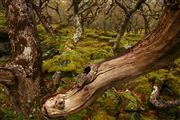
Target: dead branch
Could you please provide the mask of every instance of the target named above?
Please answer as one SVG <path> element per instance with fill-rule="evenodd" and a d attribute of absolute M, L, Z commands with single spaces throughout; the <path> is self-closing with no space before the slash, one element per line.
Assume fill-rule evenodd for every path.
<path fill-rule="evenodd" d="M 127 82 L 139 76 L 147 73 L 151 71 L 159 69 L 169 63 L 174 59 L 180 57 L 180 32 L 179 30 L 180 26 L 179 22 L 180 16 L 180 11 L 169 8 L 166 8 L 157 28 L 142 41 L 141 41 L 132 48 L 128 49 L 125 54 L 103 62 L 101 63 L 92 65 L 86 68 L 82 74 L 79 78 L 78 82 L 68 91 L 65 94 L 55 93 L 43 100 L 41 109 L 44 114 L 50 117 L 54 117 L 65 116 L 76 112 L 88 106 L 100 95 L 107 89 L 112 87 L 120 83 Z"/>
<path fill-rule="evenodd" d="M 165 108 L 172 107 L 180 105 L 180 99 L 174 100 L 167 100 L 169 101 L 160 100 L 159 96 L 160 98 L 160 87 L 155 85 L 153 87 L 154 89 L 151 94 L 150 99 L 150 101 L 155 107 L 160 108 Z"/>

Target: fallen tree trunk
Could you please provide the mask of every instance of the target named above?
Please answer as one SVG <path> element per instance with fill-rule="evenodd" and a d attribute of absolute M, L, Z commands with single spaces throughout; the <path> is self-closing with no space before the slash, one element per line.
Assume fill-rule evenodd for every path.
<path fill-rule="evenodd" d="M 180 57 L 180 26 L 179 22 L 180 18 L 180 11 L 178 7 L 167 6 L 156 29 L 150 34 L 142 41 L 141 41 L 132 48 L 128 49 L 125 54 L 121 55 L 118 57 L 105 61 L 101 63 L 88 66 L 84 71 L 79 78 L 79 82 L 72 87 L 66 94 L 56 93 L 47 97 L 43 100 L 41 109 L 43 113 L 49 117 L 54 117 L 65 116 L 76 112 L 86 107 L 91 104 L 94 100 L 106 90 L 114 86 L 118 83 L 128 82 L 139 76 L 160 68 L 166 65 L 176 58 Z"/>

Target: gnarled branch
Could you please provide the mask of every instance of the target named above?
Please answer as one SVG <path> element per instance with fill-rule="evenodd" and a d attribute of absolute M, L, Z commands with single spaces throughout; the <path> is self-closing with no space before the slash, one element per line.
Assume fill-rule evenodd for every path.
<path fill-rule="evenodd" d="M 160 87 L 159 87 L 155 85 L 154 85 L 153 89 L 154 87 L 154 89 L 151 94 L 150 98 L 150 102 L 155 106 L 158 108 L 166 108 L 175 106 L 180 105 L 180 99 L 175 100 L 161 101 L 159 100 L 160 92 Z"/>
<path fill-rule="evenodd" d="M 88 67 L 80 77 L 81 84 L 77 84 L 65 94 L 56 93 L 48 97 L 43 101 L 41 111 L 46 115 L 50 117 L 56 117 L 63 116 L 74 113 L 86 107 L 92 103 L 95 99 L 107 89 L 112 87 L 119 83 L 127 82 L 139 76 L 147 73 L 151 71 L 159 69 L 169 63 L 174 59 L 180 57 L 180 26 L 179 22 L 180 16 L 180 11 L 169 7 L 165 9 L 158 26 L 155 30 L 142 41 L 141 41 L 132 48 L 128 49 L 125 54 L 115 58 Z"/>

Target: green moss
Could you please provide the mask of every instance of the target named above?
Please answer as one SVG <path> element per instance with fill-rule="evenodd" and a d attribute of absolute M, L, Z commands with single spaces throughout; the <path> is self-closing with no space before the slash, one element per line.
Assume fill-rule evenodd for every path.
<path fill-rule="evenodd" d="M 4 11 L 0 11 L 0 26 L 7 26 L 7 22 L 5 16 L 5 12 Z"/>
<path fill-rule="evenodd" d="M 85 37 L 97 38 L 100 36 L 95 33 L 93 31 L 92 33 L 88 33 L 84 34 L 87 36 Z"/>
<path fill-rule="evenodd" d="M 92 106 L 94 109 L 94 111 L 102 110 L 106 112 L 110 115 L 114 116 L 118 113 L 119 105 L 119 101 L 118 97 L 114 91 L 113 90 L 109 90 L 105 92 L 102 96 L 97 99 L 95 104 Z"/>
<path fill-rule="evenodd" d="M 163 69 L 153 72 L 150 73 L 146 76 L 151 80 L 155 80 L 155 84 L 159 86 L 160 86 L 165 82 L 163 81 L 167 80 L 167 75 L 169 72 L 169 71 L 165 69 Z"/>
<path fill-rule="evenodd" d="M 139 102 L 137 97 L 133 96 L 129 90 L 125 90 L 127 91 L 121 93 L 120 95 L 121 103 L 121 108 L 123 108 L 125 110 L 129 111 L 133 111 L 140 110 L 139 106 Z"/>
<path fill-rule="evenodd" d="M 48 70 L 52 67 L 53 61 L 52 59 L 44 61 L 43 60 L 42 69 L 43 71 L 47 71 Z"/>
<path fill-rule="evenodd" d="M 85 109 L 83 110 L 82 110 L 78 113 L 71 115 L 67 117 L 66 116 L 66 120 L 83 120 L 83 118 L 87 116 L 87 112 L 89 112 Z"/>
<path fill-rule="evenodd" d="M 108 52 L 108 51 L 101 49 L 96 49 L 98 50 L 94 50 L 92 54 L 91 52 L 91 58 L 92 60 L 104 58 L 108 58 L 112 56 L 112 53 Z"/>
<path fill-rule="evenodd" d="M 106 34 L 106 36 L 113 37 L 114 39 L 117 35 L 117 33 L 116 32 L 112 32 L 108 31 Z"/>
<path fill-rule="evenodd" d="M 168 78 L 167 85 L 172 92 L 177 96 L 180 96 L 180 77 L 178 76 L 174 76 L 173 74 L 169 73 L 167 77 Z"/>
<path fill-rule="evenodd" d="M 99 36 L 98 39 L 101 40 L 112 40 L 113 38 L 112 37 L 104 36 Z"/>
<path fill-rule="evenodd" d="M 70 51 L 66 51 L 61 54 L 62 55 L 57 55 L 53 57 L 54 58 L 43 62 L 43 70 L 48 70 L 50 72 L 61 71 L 66 72 L 73 71 L 77 73 L 79 73 L 79 70 L 80 72 L 83 66 L 83 64 L 84 66 L 86 62 L 85 61 L 81 56 L 79 53 L 74 50 L 68 50 Z"/>
<path fill-rule="evenodd" d="M 103 111 L 99 111 L 93 116 L 92 120 L 116 120 L 115 117 L 109 115 L 105 112 Z"/>
<path fill-rule="evenodd" d="M 119 120 L 160 120 L 158 118 L 151 113 L 150 113 L 146 115 L 142 114 L 138 112 L 130 112 L 128 113 L 120 113 L 119 118 Z"/>
<path fill-rule="evenodd" d="M 142 120 L 141 117 L 141 115 L 140 114 L 136 112 L 131 112 L 133 113 L 124 113 L 119 115 L 119 119 L 122 120 Z"/>

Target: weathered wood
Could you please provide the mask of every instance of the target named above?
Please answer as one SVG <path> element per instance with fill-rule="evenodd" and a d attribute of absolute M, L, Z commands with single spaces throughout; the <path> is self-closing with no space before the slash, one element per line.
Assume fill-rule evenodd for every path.
<path fill-rule="evenodd" d="M 179 22 L 180 16 L 180 10 L 176 8 L 175 9 L 171 7 L 167 7 L 164 12 L 158 25 L 157 28 L 142 41 L 141 41 L 132 48 L 128 50 L 126 54 L 120 56 L 110 60 L 97 64 L 90 66 L 90 70 L 83 75 L 82 79 L 89 79 L 90 82 L 88 82 L 79 87 L 78 85 L 70 90 L 65 94 L 56 93 L 50 96 L 45 99 L 42 105 L 42 112 L 46 115 L 50 117 L 56 117 L 63 116 L 74 113 L 89 105 L 100 95 L 107 89 L 112 87 L 119 83 L 127 82 L 139 76 L 147 73 L 151 71 L 159 69 L 165 65 L 169 63 L 174 59 L 180 57 L 180 26 Z"/>
<path fill-rule="evenodd" d="M 162 100 L 164 101 L 160 100 L 159 96 L 160 98 L 160 89 L 161 87 L 154 85 L 153 87 L 154 89 L 151 94 L 150 99 L 150 101 L 155 107 L 163 109 L 161 108 L 165 108 L 172 107 L 180 105 L 180 99 L 174 100 L 170 100 L 166 101 Z"/>
<path fill-rule="evenodd" d="M 80 15 L 76 14 L 74 19 L 75 21 L 76 26 L 75 24 L 76 31 L 73 37 L 73 41 L 76 43 L 79 41 L 83 33 L 83 28 L 81 23 L 81 19 Z"/>

